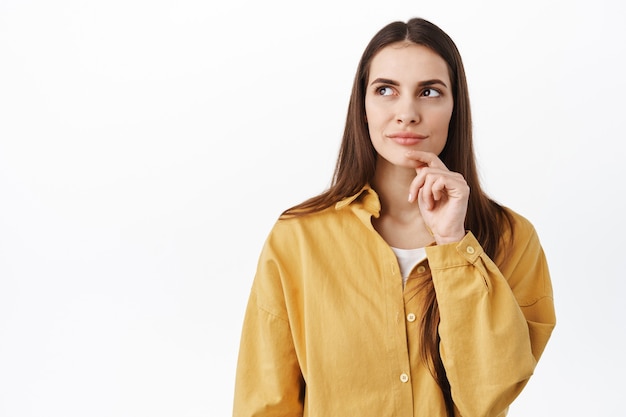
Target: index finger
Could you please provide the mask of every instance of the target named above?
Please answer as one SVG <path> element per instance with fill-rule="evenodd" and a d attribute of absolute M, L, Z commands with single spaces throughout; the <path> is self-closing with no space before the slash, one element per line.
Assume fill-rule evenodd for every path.
<path fill-rule="evenodd" d="M 431 152 L 415 150 L 411 150 L 406 152 L 406 158 L 419 163 L 414 168 L 419 168 L 425 166 L 443 169 L 447 170 L 447 168 L 443 162 L 438 158 L 438 156 Z"/>

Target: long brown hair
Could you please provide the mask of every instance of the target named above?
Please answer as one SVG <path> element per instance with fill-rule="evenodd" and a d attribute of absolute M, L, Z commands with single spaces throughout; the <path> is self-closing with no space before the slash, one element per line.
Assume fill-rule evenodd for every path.
<path fill-rule="evenodd" d="M 393 43 L 406 41 L 425 46 L 439 54 L 447 63 L 452 85 L 454 107 L 449 126 L 447 142 L 439 157 L 450 170 L 463 175 L 471 190 L 465 224 L 466 229 L 471 230 L 491 258 L 500 250 L 502 227 L 511 227 L 511 219 L 505 210 L 485 194 L 480 185 L 473 147 L 471 114 L 467 82 L 461 57 L 456 46 L 450 37 L 432 22 L 419 18 L 414 18 L 406 22 L 396 21 L 385 26 L 373 37 L 365 49 L 358 65 L 350 98 L 342 141 L 331 184 L 325 192 L 287 210 L 282 215 L 287 217 L 304 215 L 326 209 L 342 199 L 355 194 L 373 179 L 377 156 L 369 135 L 365 113 L 365 95 L 371 61 L 378 51 Z M 439 352 L 440 339 L 438 334 L 439 314 L 436 295 L 431 281 L 425 283 L 426 303 L 422 317 L 422 332 L 421 348 L 422 356 L 441 389 L 444 397 L 448 416 L 454 416 L 454 409 L 449 384 Z"/>

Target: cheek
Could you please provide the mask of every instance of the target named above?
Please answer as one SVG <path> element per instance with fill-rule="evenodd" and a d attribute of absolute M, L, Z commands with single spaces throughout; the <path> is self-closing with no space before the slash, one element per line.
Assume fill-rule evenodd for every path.
<path fill-rule="evenodd" d="M 379 119 L 378 121 L 377 113 L 373 111 L 368 111 L 368 108 L 366 107 L 365 115 L 365 119 L 367 126 L 366 126 L 368 130 L 370 133 L 375 130 L 377 129 L 380 124 Z"/>
<path fill-rule="evenodd" d="M 366 99 L 364 104 L 365 111 L 365 115 L 366 121 L 368 121 L 373 120 L 373 116 L 375 113 L 372 108 L 373 107 L 370 101 Z"/>
<path fill-rule="evenodd" d="M 387 116 L 384 107 L 370 103 L 369 105 L 366 100 L 365 105 L 365 113 L 366 121 L 368 124 L 368 129 L 380 129 L 386 124 L 387 120 Z"/>
<path fill-rule="evenodd" d="M 437 130 L 447 132 L 451 119 L 452 113 L 452 109 L 441 109 L 441 111 L 437 112 L 434 119 Z"/>

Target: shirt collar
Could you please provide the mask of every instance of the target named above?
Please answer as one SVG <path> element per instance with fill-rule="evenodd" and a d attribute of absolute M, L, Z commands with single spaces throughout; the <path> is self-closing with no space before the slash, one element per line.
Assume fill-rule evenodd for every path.
<path fill-rule="evenodd" d="M 375 217 L 379 217 L 381 207 L 379 198 L 374 189 L 373 190 L 369 184 L 365 184 L 358 192 L 351 196 L 345 198 L 335 204 L 335 209 L 340 210 L 348 206 L 352 205 L 354 210 L 359 208 L 363 209 Z"/>

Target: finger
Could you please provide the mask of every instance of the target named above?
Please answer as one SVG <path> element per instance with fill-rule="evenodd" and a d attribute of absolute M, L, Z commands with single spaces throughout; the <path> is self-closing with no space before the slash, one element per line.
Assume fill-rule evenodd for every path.
<path fill-rule="evenodd" d="M 420 211 L 427 210 L 431 210 L 431 204 L 428 197 L 427 197 L 425 192 L 423 188 L 421 188 L 418 193 L 417 200 L 418 206 L 420 210 Z"/>
<path fill-rule="evenodd" d="M 442 198 L 446 195 L 447 195 L 446 183 L 446 179 L 443 177 L 438 177 L 434 182 L 431 187 L 431 193 L 435 202 L 441 201 Z"/>
<path fill-rule="evenodd" d="M 425 167 L 416 168 L 416 176 L 413 180 L 409 187 L 409 202 L 413 202 L 420 188 L 423 187 L 426 180 L 428 177 L 434 178 L 438 176 L 446 176 L 450 175 L 450 171 L 446 169 L 442 169 Z"/>
<path fill-rule="evenodd" d="M 419 190 L 418 195 L 418 204 L 420 208 L 420 210 L 425 210 L 429 211 L 433 209 L 435 204 L 432 198 L 432 194 L 428 190 L 423 187 Z"/>
<path fill-rule="evenodd" d="M 433 191 L 433 187 L 437 180 L 438 176 L 430 174 L 425 177 L 423 185 L 420 189 L 420 193 L 422 197 L 422 202 L 425 206 L 425 208 L 429 210 L 433 209 L 436 203 L 436 197 Z"/>
<path fill-rule="evenodd" d="M 406 157 L 411 160 L 415 162 L 415 168 L 419 168 L 425 166 L 429 167 L 442 169 L 447 170 L 447 168 L 443 162 L 434 153 L 416 150 L 411 150 L 406 152 Z"/>
<path fill-rule="evenodd" d="M 419 191 L 423 187 L 426 177 L 428 173 L 427 169 L 417 169 L 417 174 L 409 186 L 409 191 L 408 202 L 412 202 L 416 201 Z"/>

